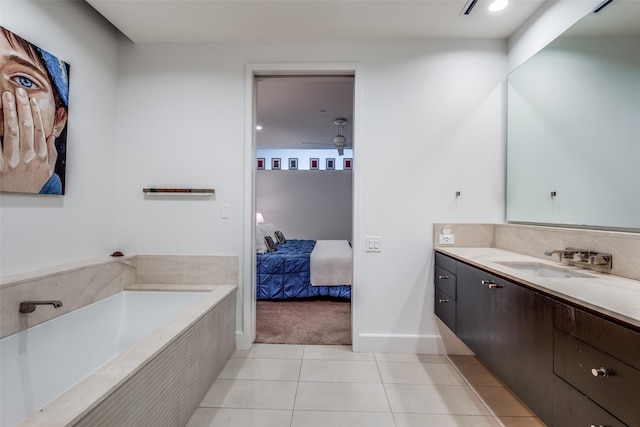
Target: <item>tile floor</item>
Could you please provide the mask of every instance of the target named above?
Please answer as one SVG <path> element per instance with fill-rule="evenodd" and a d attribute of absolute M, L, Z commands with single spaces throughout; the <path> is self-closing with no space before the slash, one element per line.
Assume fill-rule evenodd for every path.
<path fill-rule="evenodd" d="M 403 354 L 353 353 L 347 346 L 321 346 L 254 344 L 250 351 L 237 351 L 229 361 L 189 422 L 187 427 L 250 426 L 279 427 L 342 427 L 402 427 L 425 426 L 452 427 L 545 427 L 541 422 L 473 356 L 410 355 Z"/>

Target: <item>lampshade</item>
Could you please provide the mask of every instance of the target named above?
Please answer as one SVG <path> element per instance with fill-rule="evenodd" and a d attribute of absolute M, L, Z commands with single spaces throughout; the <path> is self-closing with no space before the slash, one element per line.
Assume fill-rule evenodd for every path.
<path fill-rule="evenodd" d="M 258 224 L 263 223 L 265 222 L 262 214 L 260 213 L 256 213 L 256 223 Z"/>

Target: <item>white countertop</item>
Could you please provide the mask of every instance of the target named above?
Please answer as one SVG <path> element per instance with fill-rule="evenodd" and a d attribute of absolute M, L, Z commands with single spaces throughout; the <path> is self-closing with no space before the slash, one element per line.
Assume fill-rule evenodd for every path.
<path fill-rule="evenodd" d="M 525 255 L 500 249 L 490 248 L 436 247 L 436 251 L 503 277 L 518 282 L 547 294 L 569 302 L 575 303 L 602 314 L 627 324 L 640 331 L 640 281 L 634 280 L 581 268 L 569 266 L 556 261 L 548 260 Z M 553 278 L 541 277 L 521 271 L 499 264 L 499 262 L 534 262 L 577 272 L 588 277 Z"/>

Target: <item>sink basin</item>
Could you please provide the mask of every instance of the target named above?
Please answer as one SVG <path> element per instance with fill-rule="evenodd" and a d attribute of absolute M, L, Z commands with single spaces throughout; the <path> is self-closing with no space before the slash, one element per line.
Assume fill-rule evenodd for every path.
<path fill-rule="evenodd" d="M 534 275 L 539 277 L 552 278 L 591 278 L 591 276 L 570 270 L 567 270 L 560 267 L 556 267 L 545 264 L 533 262 L 498 262 L 498 264 L 517 270 L 523 273 Z"/>

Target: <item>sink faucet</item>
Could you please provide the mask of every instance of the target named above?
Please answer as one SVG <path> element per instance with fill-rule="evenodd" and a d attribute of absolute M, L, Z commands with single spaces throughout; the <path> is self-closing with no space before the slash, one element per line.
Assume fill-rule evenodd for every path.
<path fill-rule="evenodd" d="M 29 301 L 21 302 L 19 308 L 19 313 L 30 313 L 35 311 L 37 305 L 51 305 L 55 308 L 59 308 L 63 305 L 61 301 L 55 300 L 49 301 Z"/>
<path fill-rule="evenodd" d="M 550 256 L 554 254 L 560 254 L 560 261 L 566 261 L 570 264 L 588 268 L 597 269 L 598 271 L 607 270 L 611 270 L 612 266 L 612 255 L 609 253 L 602 253 L 597 251 L 568 247 L 563 250 L 549 250 L 545 251 L 545 255 Z"/>
<path fill-rule="evenodd" d="M 554 254 L 560 254 L 560 260 L 567 259 L 567 260 L 582 261 L 587 260 L 589 255 L 591 251 L 582 249 L 568 247 L 564 250 L 549 250 L 545 251 L 545 256 L 551 256 Z M 576 254 L 579 259 L 576 259 Z"/>

